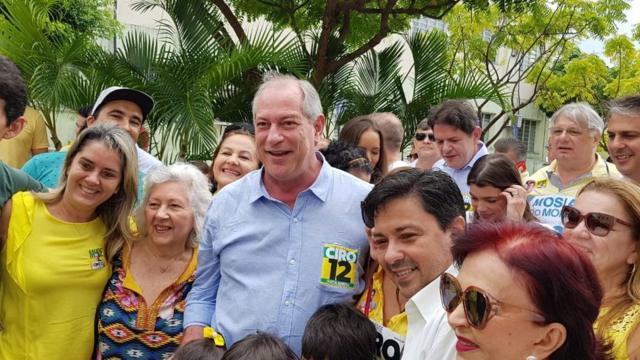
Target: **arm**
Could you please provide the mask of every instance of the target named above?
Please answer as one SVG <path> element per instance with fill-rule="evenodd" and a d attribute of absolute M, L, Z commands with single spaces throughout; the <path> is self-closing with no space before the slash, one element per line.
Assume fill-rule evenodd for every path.
<path fill-rule="evenodd" d="M 219 257 L 213 245 L 216 241 L 217 228 L 215 218 L 215 214 L 214 207 L 219 204 L 214 200 L 208 210 L 204 226 L 204 234 L 199 244 L 198 263 L 194 284 L 187 297 L 187 303 L 184 316 L 184 332 L 181 344 L 185 344 L 189 342 L 203 337 L 202 329 L 206 326 L 216 327 L 211 322 L 215 312 L 217 293 L 220 280 L 220 274 Z"/>
<path fill-rule="evenodd" d="M 7 236 L 8 230 L 9 221 L 11 213 L 11 209 L 12 201 L 8 200 L 4 206 L 0 214 L 0 249 L 4 248 L 4 244 Z"/>
<path fill-rule="evenodd" d="M 46 191 L 46 188 L 40 183 L 21 170 L 15 169 L 1 162 L 0 163 L 0 194 L 9 194 L 8 198 L 0 199 L 0 207 L 2 203 L 13 194 L 20 191 L 35 191 L 39 192 Z"/>

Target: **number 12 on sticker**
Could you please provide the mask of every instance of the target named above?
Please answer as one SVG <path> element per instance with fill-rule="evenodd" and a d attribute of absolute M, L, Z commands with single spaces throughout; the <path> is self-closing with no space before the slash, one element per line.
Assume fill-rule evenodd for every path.
<path fill-rule="evenodd" d="M 326 285 L 343 288 L 354 288 L 355 284 L 358 255 L 358 250 L 352 249 L 338 245 L 332 244 L 323 245 L 323 255 L 321 277 L 320 282 Z"/>

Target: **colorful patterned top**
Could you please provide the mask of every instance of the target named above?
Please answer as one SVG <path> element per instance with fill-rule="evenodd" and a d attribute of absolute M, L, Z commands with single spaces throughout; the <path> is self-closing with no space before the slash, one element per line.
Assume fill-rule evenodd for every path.
<path fill-rule="evenodd" d="M 98 309 L 98 346 L 103 360 L 114 359 L 133 359 L 137 360 L 150 359 L 169 359 L 180 344 L 183 332 L 183 317 L 186 297 L 191 289 L 194 280 L 197 261 L 197 250 L 193 254 L 190 262 L 185 270 L 174 283 L 162 291 L 152 305 L 146 304 L 140 288 L 130 272 L 129 251 L 125 250 L 122 257 L 118 256 L 114 263 L 114 271 L 108 283 L 101 303 Z"/>

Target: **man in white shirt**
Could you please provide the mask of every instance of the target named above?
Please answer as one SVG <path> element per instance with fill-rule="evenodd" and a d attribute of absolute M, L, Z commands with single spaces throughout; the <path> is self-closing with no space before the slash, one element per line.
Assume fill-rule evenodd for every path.
<path fill-rule="evenodd" d="M 447 321 L 446 313 L 441 305 L 439 293 L 439 278 L 444 271 L 456 273 L 452 266 L 452 256 L 450 250 L 452 236 L 465 230 L 465 211 L 462 196 L 453 179 L 441 171 L 425 172 L 411 168 L 386 177 L 375 186 L 363 203 L 363 219 L 367 227 L 371 228 L 371 251 L 381 263 L 384 272 L 397 287 L 394 305 L 392 296 L 385 296 L 387 303 L 376 305 L 385 307 L 393 305 L 406 309 L 408 320 L 408 329 L 402 359 L 412 360 L 433 359 L 443 360 L 455 358 L 455 336 Z M 394 354 L 382 354 L 384 358 Z"/>

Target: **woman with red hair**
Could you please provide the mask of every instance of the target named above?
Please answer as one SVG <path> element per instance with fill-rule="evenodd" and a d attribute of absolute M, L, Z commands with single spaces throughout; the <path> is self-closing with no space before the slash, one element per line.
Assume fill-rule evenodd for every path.
<path fill-rule="evenodd" d="M 598 316 L 602 293 L 594 267 L 584 254 L 554 232 L 533 223 L 484 223 L 471 227 L 467 233 L 454 240 L 452 251 L 456 263 L 460 270 L 457 278 L 447 273 L 443 274 L 440 288 L 443 305 L 448 313 L 448 320 L 458 339 L 456 346 L 459 359 L 544 360 L 576 359 L 587 360 L 608 359 L 604 347 L 593 332 L 593 323 Z"/>

